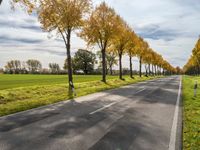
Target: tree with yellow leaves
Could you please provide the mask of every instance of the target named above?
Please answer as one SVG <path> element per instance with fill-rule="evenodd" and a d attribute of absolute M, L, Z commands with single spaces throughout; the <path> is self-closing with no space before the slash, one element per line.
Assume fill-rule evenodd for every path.
<path fill-rule="evenodd" d="M 91 1 L 89 0 L 13 0 L 14 3 L 19 3 L 26 8 L 29 13 L 36 12 L 37 12 L 39 21 L 41 24 L 43 30 L 49 32 L 56 31 L 62 38 L 65 44 L 67 53 L 68 71 L 68 77 L 70 90 L 72 89 L 73 85 L 72 69 L 71 54 L 71 44 L 70 46 L 71 40 L 71 35 L 74 30 L 78 29 L 83 26 L 84 22 L 83 18 L 88 14 L 91 7 Z"/>
<path fill-rule="evenodd" d="M 135 55 L 136 57 L 137 52 L 137 48 L 136 48 L 138 41 L 139 43 L 139 38 L 137 36 L 134 32 L 135 31 L 130 30 L 129 33 L 130 38 L 127 44 L 126 51 L 129 57 L 130 74 L 130 77 L 133 78 L 134 78 L 133 75 L 133 68 L 132 59 Z"/>
<path fill-rule="evenodd" d="M 199 38 L 195 45 L 195 46 L 192 51 L 192 54 L 190 58 L 186 64 L 183 69 L 186 74 L 195 75 L 199 75 L 200 73 L 200 38 Z"/>
<path fill-rule="evenodd" d="M 141 78 L 142 76 L 142 65 L 143 57 L 145 56 L 146 52 L 149 47 L 148 43 L 145 41 L 140 37 L 139 36 L 139 40 L 137 48 L 137 56 L 139 59 L 139 74 Z"/>
<path fill-rule="evenodd" d="M 192 55 L 189 59 L 188 61 L 183 68 L 184 73 L 191 75 L 195 75 L 199 73 L 197 73 L 196 65 L 196 61 L 194 56 Z"/>
<path fill-rule="evenodd" d="M 115 35 L 116 31 L 116 29 L 118 26 L 116 19 L 117 21 L 117 16 L 114 10 L 115 9 L 110 8 L 105 2 L 103 2 L 98 6 L 97 6 L 93 12 L 92 12 L 90 17 L 89 18 L 85 23 L 85 25 L 81 33 L 80 32 L 80 37 L 84 39 L 88 44 L 89 45 L 95 45 L 97 44 L 101 50 L 102 56 L 102 71 L 103 69 L 102 80 L 104 82 L 106 82 L 106 54 L 107 50 L 111 43 L 111 41 Z"/>
<path fill-rule="evenodd" d="M 195 63 L 196 61 L 196 66 L 198 74 L 200 74 L 200 37 L 195 45 L 194 50 L 193 48 L 192 52 L 194 58 Z"/>
<path fill-rule="evenodd" d="M 56 30 L 62 37 L 64 41 L 67 51 L 68 71 L 68 78 L 70 87 L 73 86 L 72 68 L 71 55 L 71 44 L 70 46 L 71 40 L 71 34 L 73 30 L 78 29 L 83 25 L 83 15 L 87 13 L 88 13 L 90 6 L 90 1 L 88 0 L 78 0 L 80 1 L 74 0 L 45 0 L 45 2 L 41 2 L 38 13 L 39 17 L 39 20 L 42 25 L 42 28 L 46 31 L 50 32 L 54 30 Z"/>
<path fill-rule="evenodd" d="M 116 32 L 117 31 L 113 39 L 112 38 L 111 50 L 115 52 L 118 55 L 119 59 L 119 77 L 122 81 L 123 78 L 122 75 L 123 77 L 122 68 L 122 58 L 123 54 L 125 54 L 127 47 L 127 45 L 130 39 L 130 29 L 126 22 L 119 16 L 117 18 L 118 23 L 116 24 L 118 24 L 118 28 L 116 28 Z"/>
<path fill-rule="evenodd" d="M 145 65 L 145 69 L 146 75 L 145 73 L 146 76 L 150 75 L 150 65 L 152 62 L 152 56 L 153 50 L 150 48 L 149 47 L 146 51 L 145 56 L 144 54 L 142 60 Z"/>

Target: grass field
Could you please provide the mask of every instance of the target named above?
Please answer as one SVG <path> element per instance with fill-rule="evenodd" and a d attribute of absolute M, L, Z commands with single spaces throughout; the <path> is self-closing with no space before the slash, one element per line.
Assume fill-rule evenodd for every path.
<path fill-rule="evenodd" d="M 68 76 L 66 75 L 6 75 L 0 74 L 0 90 L 4 89 L 8 89 L 12 88 L 21 87 L 33 86 L 40 85 L 50 85 L 67 83 L 68 79 Z M 78 75 L 74 76 L 74 82 L 77 83 L 93 81 L 101 80 L 101 76 L 97 75 Z M 119 77 L 115 76 L 109 76 L 106 78 L 111 79 L 116 79 Z"/>
<path fill-rule="evenodd" d="M 0 116 L 1 116 L 29 109 L 57 102 L 69 99 L 68 91 L 67 76 L 65 75 L 0 75 Z M 145 78 L 147 77 L 138 78 L 132 79 L 127 76 L 124 77 L 126 81 L 119 80 L 117 76 L 108 76 L 108 81 L 106 84 L 100 81 L 102 76 L 94 75 L 96 76 L 74 76 L 75 85 L 77 96 L 81 96 L 105 90 L 119 87 L 125 85 L 141 81 L 152 79 L 154 77 Z"/>
<path fill-rule="evenodd" d="M 184 122 L 183 133 L 183 149 L 186 150 L 200 150 L 200 77 L 193 77 L 185 76 L 183 79 L 183 97 L 184 113 L 184 117 L 183 124 Z M 197 92 L 197 97 L 194 97 L 194 84 L 196 80 L 198 81 L 199 85 Z"/>

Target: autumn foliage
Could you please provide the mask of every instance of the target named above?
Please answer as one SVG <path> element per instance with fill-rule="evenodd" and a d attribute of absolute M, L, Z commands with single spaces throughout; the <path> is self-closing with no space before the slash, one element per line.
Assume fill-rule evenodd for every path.
<path fill-rule="evenodd" d="M 185 65 L 183 69 L 183 70 L 186 74 L 193 75 L 199 75 L 200 73 L 200 38 L 199 38 L 195 46 L 192 51 L 192 54 L 188 61 Z"/>
<path fill-rule="evenodd" d="M 18 3 L 26 9 L 28 13 L 36 12 L 38 16 L 38 19 L 41 24 L 41 28 L 46 32 L 50 32 L 54 31 L 62 37 L 66 47 L 67 58 L 68 64 L 68 69 L 69 83 L 73 81 L 72 75 L 71 54 L 70 48 L 71 38 L 71 34 L 74 30 L 79 29 L 78 36 L 85 40 L 89 46 L 98 46 L 101 51 L 102 69 L 102 81 L 106 83 L 106 72 L 107 64 L 106 58 L 107 54 L 111 53 L 119 57 L 119 78 L 123 80 L 122 64 L 123 56 L 128 54 L 130 65 L 130 77 L 133 78 L 133 74 L 132 67 L 133 69 L 132 58 L 136 56 L 139 60 L 140 76 L 142 76 L 142 65 L 145 65 L 146 76 L 150 75 L 165 74 L 171 74 L 176 72 L 176 69 L 171 66 L 162 56 L 155 52 L 143 38 L 138 36 L 131 27 L 114 9 L 110 7 L 104 2 L 101 3 L 94 8 L 92 8 L 92 2 L 89 0 L 13 0 L 14 3 Z"/>

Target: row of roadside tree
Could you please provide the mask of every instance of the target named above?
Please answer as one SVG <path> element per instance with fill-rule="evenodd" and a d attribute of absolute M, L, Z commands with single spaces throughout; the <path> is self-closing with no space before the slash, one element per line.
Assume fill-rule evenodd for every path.
<path fill-rule="evenodd" d="M 142 64 L 146 65 L 145 66 L 146 70 L 160 70 L 164 73 L 172 74 L 177 70 L 171 66 L 171 65 L 152 49 L 149 46 L 147 42 L 137 35 L 134 31 L 122 17 L 116 13 L 114 9 L 110 7 L 104 2 L 101 3 L 94 8 L 91 0 L 17 0 L 13 0 L 14 6 L 19 6 L 14 3 L 19 3 L 24 6 L 29 14 L 37 14 L 42 29 L 47 32 L 56 32 L 63 40 L 66 46 L 67 60 L 69 87 L 73 84 L 73 76 L 71 50 L 71 36 L 74 31 L 78 31 L 77 36 L 83 39 L 87 42 L 88 46 L 98 46 L 101 52 L 102 72 L 102 81 L 106 83 L 106 55 L 109 53 L 113 53 L 118 56 L 119 66 L 119 78 L 123 80 L 122 65 L 122 58 L 124 55 L 128 55 L 130 60 L 130 76 L 133 77 L 132 68 L 132 57 L 138 57 L 140 61 L 140 77 L 141 75 Z"/>
<path fill-rule="evenodd" d="M 183 69 L 184 72 L 189 75 L 200 75 L 200 38 L 199 38 L 194 47 L 192 51 L 192 55 L 190 57 L 188 61 L 185 65 Z"/>

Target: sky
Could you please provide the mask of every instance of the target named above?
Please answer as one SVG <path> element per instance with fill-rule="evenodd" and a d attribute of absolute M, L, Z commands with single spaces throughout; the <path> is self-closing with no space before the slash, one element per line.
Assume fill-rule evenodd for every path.
<path fill-rule="evenodd" d="M 164 59 L 165 59 L 174 66 L 178 66 L 182 67 L 187 61 L 196 42 L 200 34 L 200 0 L 121 0 L 105 0 L 108 5 L 114 8 L 118 14 L 120 14 L 134 30 L 139 35 L 144 38 L 155 51 L 162 55 Z M 0 68 L 4 67 L 7 61 L 14 59 L 18 59 L 22 61 L 25 61 L 29 59 L 36 59 L 41 61 L 44 67 L 48 67 L 49 62 L 53 62 L 57 63 L 62 67 L 66 57 L 65 46 L 63 42 L 59 36 L 53 36 L 52 34 L 44 32 L 40 29 L 40 25 L 37 19 L 37 16 L 30 16 L 20 9 L 12 10 L 8 0 L 4 0 L 0 7 Z M 72 36 L 72 56 L 79 48 L 85 49 L 87 48 L 86 43 L 81 39 L 77 37 L 75 33 Z M 123 66 L 128 68 L 128 57 L 124 56 L 123 59 Z M 94 6 L 98 5 L 103 0 L 93 0 Z M 138 67 L 137 59 L 134 59 L 134 66 L 136 70 Z M 97 47 L 89 48 L 89 49 L 94 52 L 99 49 Z"/>

